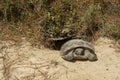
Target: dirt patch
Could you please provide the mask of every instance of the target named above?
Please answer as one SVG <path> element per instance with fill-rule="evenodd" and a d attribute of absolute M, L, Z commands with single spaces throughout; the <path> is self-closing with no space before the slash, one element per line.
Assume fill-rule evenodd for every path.
<path fill-rule="evenodd" d="M 37 49 L 39 48 L 32 47 L 30 43 L 26 41 L 23 41 L 21 44 L 17 45 L 15 43 L 8 41 L 0 41 L 0 50 L 1 48 L 0 57 L 0 80 L 81 80 L 120 80 L 120 54 L 119 49 L 113 40 L 112 40 L 105 38 L 99 38 L 94 44 L 96 52 L 96 53 L 98 56 L 98 61 L 93 62 L 87 61 L 83 61 L 69 62 L 62 59 L 59 54 L 59 51 L 46 49 Z"/>

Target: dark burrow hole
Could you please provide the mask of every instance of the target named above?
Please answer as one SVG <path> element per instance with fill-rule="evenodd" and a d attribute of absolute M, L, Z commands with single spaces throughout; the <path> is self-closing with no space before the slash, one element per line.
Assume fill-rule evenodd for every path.
<path fill-rule="evenodd" d="M 50 39 L 49 43 L 50 41 L 50 43 L 48 47 L 51 49 L 56 50 L 60 50 L 61 46 L 66 42 L 72 39 L 73 38 L 53 38 L 51 39 Z"/>

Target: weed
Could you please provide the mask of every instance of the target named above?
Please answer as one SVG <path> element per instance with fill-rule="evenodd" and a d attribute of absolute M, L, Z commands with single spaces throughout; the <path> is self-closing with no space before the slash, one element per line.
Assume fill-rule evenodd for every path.
<path fill-rule="evenodd" d="M 120 44 L 120 39 L 117 40 L 118 44 Z"/>
<path fill-rule="evenodd" d="M 13 39 L 17 41 L 16 36 L 20 36 L 18 38 L 19 41 L 20 39 L 20 37 L 24 37 L 34 44 L 38 44 L 45 43 L 41 41 L 44 41 L 49 39 L 46 38 L 52 38 L 67 37 L 80 38 L 89 40 L 93 40 L 90 38 L 95 38 L 96 33 L 98 33 L 101 28 L 106 27 L 103 25 L 107 22 L 104 21 L 106 13 L 107 14 L 113 13 L 119 15 L 119 8 L 118 4 L 113 3 L 108 5 L 104 0 L 83 1 L 77 0 L 26 0 L 15 0 L 17 1 L 11 0 L 3 0 L 1 1 L 0 2 L 0 24 L 4 24 L 4 26 L 1 26 L 3 30 L 0 30 L 0 37 L 1 39 L 5 37 L 7 38 L 5 39 Z M 113 36 L 119 36 L 118 34 L 114 32 L 115 33 L 109 35 Z M 115 5 L 113 6 L 111 8 L 111 5 Z M 48 42 L 49 45 L 49 42 L 47 41 L 45 42 Z"/>
<path fill-rule="evenodd" d="M 103 20 L 101 16 L 102 16 L 101 10 L 101 6 L 99 4 L 98 2 L 98 4 L 89 6 L 88 10 L 86 12 L 82 18 L 81 19 L 81 24 L 80 22 L 81 26 L 81 29 L 83 29 L 83 33 L 81 34 L 84 34 L 83 37 L 84 35 L 83 39 L 86 38 L 84 39 L 90 40 L 91 36 L 95 41 L 95 36 L 96 32 L 100 30 L 102 27 L 102 22 Z M 99 12 L 99 16 L 98 14 Z"/>
<path fill-rule="evenodd" d="M 120 39 L 120 24 L 118 24 L 115 22 L 107 24 L 107 28 L 106 26 L 107 32 L 106 30 L 107 33 L 106 34 L 110 37 L 112 37 L 116 39 Z"/>

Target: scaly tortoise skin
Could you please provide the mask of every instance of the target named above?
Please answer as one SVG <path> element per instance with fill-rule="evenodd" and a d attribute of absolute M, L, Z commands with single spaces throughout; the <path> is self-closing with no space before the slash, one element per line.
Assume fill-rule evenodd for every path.
<path fill-rule="evenodd" d="M 97 55 L 95 53 L 94 46 L 93 48 L 92 44 L 86 41 L 79 39 L 74 39 L 70 40 L 63 44 L 60 50 L 60 56 L 64 59 L 68 61 L 77 60 L 83 60 L 96 61 L 97 59 Z"/>

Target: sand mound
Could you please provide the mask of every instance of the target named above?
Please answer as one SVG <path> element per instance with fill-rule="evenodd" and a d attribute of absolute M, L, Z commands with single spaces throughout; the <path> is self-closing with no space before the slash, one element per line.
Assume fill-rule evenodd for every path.
<path fill-rule="evenodd" d="M 120 50 L 115 43 L 115 42 L 109 39 L 105 38 L 99 38 L 94 44 L 96 52 L 96 53 L 98 56 L 98 61 L 93 62 L 87 61 L 77 61 L 73 63 L 74 62 L 68 62 L 62 59 L 59 55 L 59 51 L 52 50 L 46 49 L 40 49 L 33 47 L 32 47 L 30 43 L 26 41 L 23 41 L 21 44 L 17 45 L 15 43 L 8 41 L 9 42 L 4 41 L 0 41 L 0 80 L 120 80 Z"/>

